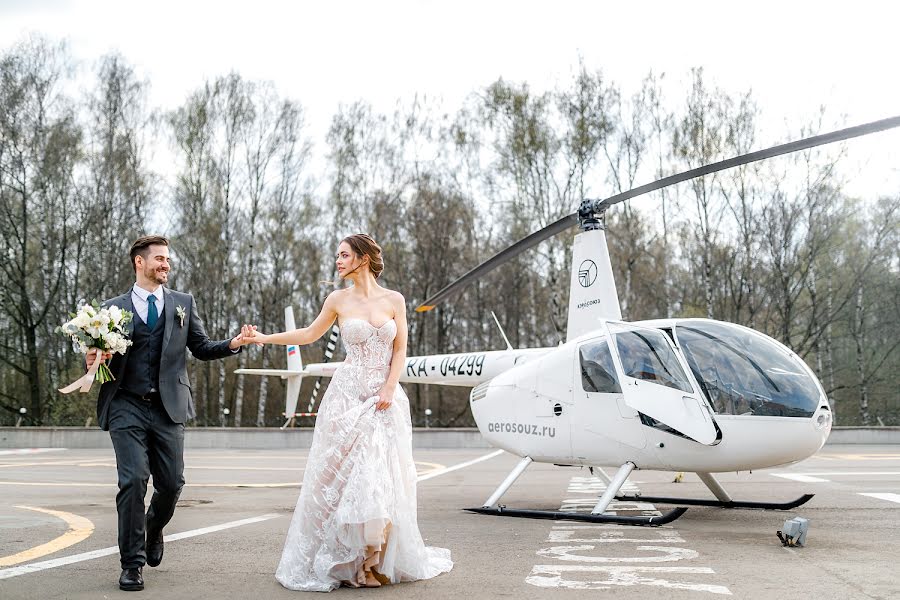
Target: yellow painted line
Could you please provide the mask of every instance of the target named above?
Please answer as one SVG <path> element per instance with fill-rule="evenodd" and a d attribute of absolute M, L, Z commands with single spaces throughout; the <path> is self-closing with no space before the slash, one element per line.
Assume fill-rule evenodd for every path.
<path fill-rule="evenodd" d="M 445 468 L 445 465 L 429 462 L 419 461 L 415 461 L 415 465 L 417 466 L 417 474 L 422 475 L 436 471 Z M 420 471 L 419 466 L 429 467 L 426 469 Z"/>
<path fill-rule="evenodd" d="M 119 551 L 118 546 L 114 546 L 78 554 L 72 555 L 5 569 L 0 569 L 0 580 L 6 579 L 67 565 L 112 555 L 117 555 Z M 184 532 L 166 535 L 165 542 L 171 542 L 212 533 L 224 530 L 277 518 L 278 514 L 266 514 L 260 516 Z"/>
<path fill-rule="evenodd" d="M 36 559 L 59 551 L 82 541 L 91 535 L 94 530 L 94 524 L 87 518 L 67 512 L 50 510 L 44 508 L 16 505 L 17 508 L 48 514 L 64 521 L 70 527 L 64 534 L 46 543 L 12 555 L 0 558 L 0 567 L 7 567 Z"/>

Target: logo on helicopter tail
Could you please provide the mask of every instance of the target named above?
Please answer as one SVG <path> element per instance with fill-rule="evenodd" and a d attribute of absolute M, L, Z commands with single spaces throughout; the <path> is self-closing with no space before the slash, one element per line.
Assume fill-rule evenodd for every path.
<path fill-rule="evenodd" d="M 587 259 L 582 262 L 579 268 L 578 275 L 581 286 L 586 288 L 591 286 L 596 280 L 598 272 L 597 265 L 591 260 Z"/>

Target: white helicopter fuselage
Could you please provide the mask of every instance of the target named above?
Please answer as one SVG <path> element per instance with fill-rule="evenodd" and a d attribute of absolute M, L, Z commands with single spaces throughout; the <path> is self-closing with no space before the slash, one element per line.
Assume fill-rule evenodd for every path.
<path fill-rule="evenodd" d="M 781 344 L 757 332 L 728 323 L 689 319 L 619 325 L 619 331 L 599 330 L 552 349 L 472 390 L 470 405 L 480 431 L 491 444 L 535 461 L 567 465 L 604 466 L 633 462 L 638 469 L 715 472 L 757 469 L 799 461 L 819 451 L 831 429 L 831 414 L 823 391 L 805 364 Z M 697 364 L 697 352 L 692 356 L 694 369 L 681 367 L 683 390 L 660 385 L 654 374 L 621 368 L 621 355 L 605 363 L 613 368 L 606 374 L 616 382 L 612 389 L 598 391 L 583 372 L 585 348 L 609 347 L 608 339 L 636 331 L 654 330 L 667 338 L 680 328 L 711 328 L 745 337 L 771 351 L 768 358 L 783 362 L 732 369 L 733 380 L 744 378 L 741 389 L 731 388 L 719 406 L 711 406 L 710 393 L 725 396 L 720 390 L 704 392 L 696 376 L 707 364 Z M 761 392 L 776 393 L 759 386 L 781 387 L 782 396 L 803 406 L 787 407 Z M 678 363 L 672 369 L 691 362 L 685 355 L 693 341 L 671 346 Z M 746 371 L 756 368 L 774 372 L 747 382 Z M 752 360 L 734 353 L 736 360 Z"/>

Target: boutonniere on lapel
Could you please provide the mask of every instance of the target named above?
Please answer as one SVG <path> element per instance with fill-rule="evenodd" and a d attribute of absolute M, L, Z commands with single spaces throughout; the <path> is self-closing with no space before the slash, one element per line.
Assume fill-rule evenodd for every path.
<path fill-rule="evenodd" d="M 186 314 L 184 306 L 178 305 L 175 310 L 176 315 L 179 319 L 180 327 L 183 327 Z"/>

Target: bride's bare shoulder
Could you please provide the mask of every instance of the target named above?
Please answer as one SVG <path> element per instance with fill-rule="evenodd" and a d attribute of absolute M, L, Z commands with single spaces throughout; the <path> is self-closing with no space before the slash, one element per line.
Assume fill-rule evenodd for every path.
<path fill-rule="evenodd" d="M 403 296 L 400 292 L 383 287 L 381 288 L 382 298 L 386 299 L 392 303 L 399 302 L 406 302 Z"/>
<path fill-rule="evenodd" d="M 341 305 L 346 299 L 348 291 L 348 288 L 344 288 L 335 290 L 329 293 L 325 300 L 324 305 L 335 309 Z"/>
<path fill-rule="evenodd" d="M 386 298 L 394 308 L 397 311 L 405 311 L 405 298 L 400 292 L 392 290 L 385 289 L 386 294 L 385 295 Z"/>

